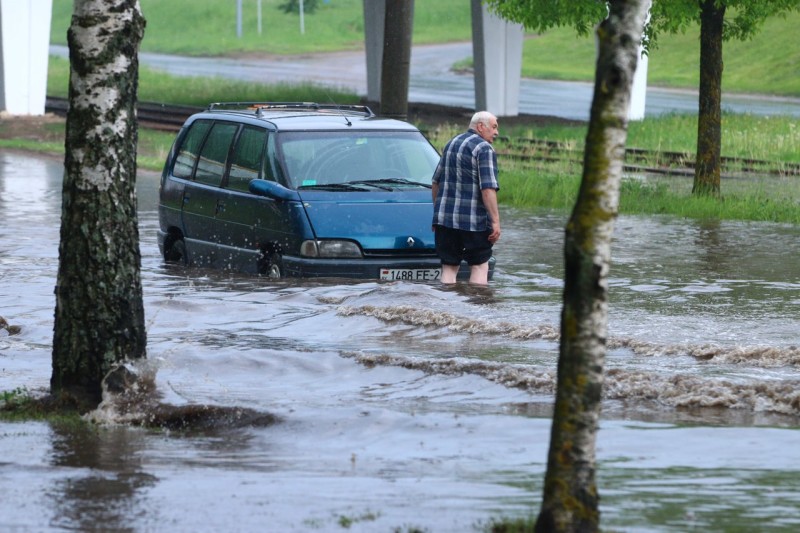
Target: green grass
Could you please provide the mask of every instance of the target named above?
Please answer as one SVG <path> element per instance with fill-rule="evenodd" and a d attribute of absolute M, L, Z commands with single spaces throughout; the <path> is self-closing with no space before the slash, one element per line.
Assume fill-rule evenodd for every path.
<path fill-rule="evenodd" d="M 647 215 L 662 214 L 694 219 L 713 219 L 763 221 L 800 224 L 800 178 L 755 178 L 751 180 L 734 182 L 722 181 L 723 199 L 719 200 L 709 197 L 698 197 L 691 194 L 691 178 L 677 178 L 630 176 L 623 178 L 620 188 L 619 213 Z M 532 171 L 512 168 L 501 171 L 501 188 L 498 194 L 498 200 L 501 205 L 529 208 L 534 207 L 568 211 L 572 209 L 576 201 L 580 183 L 580 171 L 560 172 L 556 169 Z"/>
<path fill-rule="evenodd" d="M 727 219 L 782 222 L 800 224 L 800 176 L 783 176 L 767 175 L 744 178 L 723 177 L 721 185 L 723 200 L 692 196 L 692 177 L 632 176 L 623 178 L 620 190 L 620 212 L 626 214 L 664 214 L 697 219 Z M 534 169 L 501 156 L 499 160 L 501 188 L 497 199 L 503 205 L 571 210 L 576 200 L 582 172 L 581 161 L 587 127 L 558 125 L 525 130 L 517 129 L 502 132 L 508 136 L 558 141 L 576 152 L 574 161 L 553 163 L 538 161 Z M 787 163 L 800 163 L 800 155 L 796 148 L 800 143 L 800 126 L 795 118 L 725 113 L 723 117 L 722 156 L 757 159 L 771 162 L 769 166 L 780 169 Z M 630 124 L 627 146 L 660 152 L 668 151 L 685 152 L 692 160 L 695 151 L 697 120 L 695 116 L 674 114 L 649 118 Z M 431 141 L 440 150 L 456 130 L 455 126 L 431 130 Z M 499 140 L 496 147 L 502 152 L 504 142 Z M 661 158 L 657 155 L 649 164 L 657 164 Z"/>
<path fill-rule="evenodd" d="M 800 45 L 795 33 L 800 21 L 800 13 L 792 12 L 786 18 L 775 17 L 766 21 L 761 31 L 749 41 L 728 41 L 723 44 L 724 65 L 723 76 L 723 90 L 732 92 L 800 96 L 800 77 L 795 74 L 800 67 Z M 594 36 L 578 37 L 573 30 L 559 27 L 540 36 L 526 39 L 523 49 L 523 75 L 527 77 L 589 81 L 593 80 L 596 55 Z M 685 34 L 661 35 L 658 47 L 650 52 L 648 60 L 648 84 L 659 86 L 697 89 L 699 82 L 699 27 L 693 26 Z"/>
<path fill-rule="evenodd" d="M 243 29 L 241 38 L 236 37 L 236 3 L 231 0 L 140 0 L 147 24 L 142 51 L 191 55 L 292 54 L 364 49 L 363 0 L 332 0 L 320 3 L 317 12 L 304 16 L 305 33 L 301 34 L 298 14 L 284 14 L 277 6 L 284 0 L 262 0 L 262 33 L 258 33 L 257 0 L 243 0 Z M 795 34 L 800 21 L 800 12 L 792 12 L 784 18 L 776 17 L 769 19 L 753 39 L 746 41 L 729 41 L 724 44 L 723 91 L 800 96 L 800 43 Z M 559 27 L 540 36 L 529 35 L 524 44 L 522 74 L 527 77 L 590 81 L 594 78 L 595 49 L 594 36 L 578 37 L 573 29 Z M 658 48 L 650 51 L 648 81 L 653 85 L 697 89 L 699 77 L 699 28 L 693 25 L 685 34 L 660 36 Z M 470 0 L 438 0 L 415 3 L 413 44 L 423 44 L 471 40 Z M 55 44 L 65 44 L 72 11 L 72 0 L 54 0 L 50 40 Z"/>
<path fill-rule="evenodd" d="M 140 101 L 206 107 L 210 102 L 229 101 L 302 101 L 335 102 L 344 104 L 359 103 L 359 97 L 354 93 L 331 87 L 310 83 L 288 83 L 266 84 L 225 79 L 221 77 L 185 77 L 169 75 L 142 65 L 139 72 L 139 89 L 138 96 Z M 47 94 L 51 96 L 68 97 L 69 63 L 66 59 L 50 56 L 49 63 Z"/>
<path fill-rule="evenodd" d="M 667 213 L 694 218 L 725 218 L 751 220 L 768 220 L 798 223 L 799 177 L 766 177 L 758 179 L 722 183 L 723 202 L 691 196 L 691 182 L 680 178 L 651 179 L 644 181 L 627 180 L 622 189 L 621 213 Z M 166 75 L 142 68 L 140 84 L 140 100 L 203 106 L 211 101 L 272 99 L 279 100 L 328 100 L 331 96 L 326 88 L 286 86 L 282 87 L 230 81 L 217 78 L 184 78 Z M 771 161 L 773 166 L 800 162 L 800 126 L 795 118 L 723 113 L 722 156 Z M 574 204 L 581 172 L 579 155 L 577 161 L 569 164 L 549 165 L 544 163 L 536 172 L 520 168 L 510 161 L 501 159 L 501 184 L 500 201 L 508 205 L 568 209 Z M 693 115 L 671 113 L 630 123 L 627 146 L 660 152 L 683 152 L 690 155 L 695 152 L 697 120 Z M 531 129 L 510 129 L 502 133 L 509 136 L 560 141 L 579 154 L 583 150 L 587 125 L 550 125 Z M 171 133 L 140 129 L 139 148 L 137 162 L 141 169 L 160 170 L 174 137 Z M 51 57 L 48 94 L 65 96 L 68 77 L 68 61 Z M 2 146 L 63 154 L 63 139 L 44 142 L 14 139 L 0 142 Z M 428 129 L 432 143 L 440 150 L 461 126 L 450 125 Z M 357 102 L 357 96 L 350 94 L 336 94 L 332 99 L 342 102 Z"/>
<path fill-rule="evenodd" d="M 7 422 L 17 422 L 46 421 L 63 430 L 80 431 L 91 430 L 90 426 L 71 405 L 59 402 L 56 398 L 46 395 L 35 395 L 23 386 L 15 389 L 0 392 L 0 420 Z"/>
<path fill-rule="evenodd" d="M 287 14 L 277 8 L 285 0 L 262 0 L 262 25 L 260 35 L 258 31 L 258 0 L 242 0 L 242 38 L 237 37 L 236 18 L 236 1 L 229 0 L 140 0 L 147 25 L 142 46 L 143 51 L 193 55 L 225 55 L 249 53 L 272 54 L 293 54 L 363 49 L 364 42 L 363 0 L 331 0 L 327 3 L 320 1 L 318 11 L 304 16 L 304 33 L 300 32 L 300 14 Z M 413 41 L 417 44 L 470 39 L 471 32 L 469 2 L 465 0 L 438 0 L 434 2 L 416 2 Z M 65 44 L 72 11 L 72 0 L 54 0 L 50 40 L 55 44 Z"/>
<path fill-rule="evenodd" d="M 339 29 L 336 37 L 324 41 L 329 50 L 363 46 L 363 31 L 354 20 L 361 16 L 361 1 L 335 0 L 321 4 L 320 12 L 306 18 L 307 36 L 300 36 L 275 7 L 276 2 L 264 2 L 264 9 L 283 32 L 256 39 L 246 27 L 243 41 L 222 38 L 225 14 L 234 8 L 223 2 L 199 1 L 191 3 L 192 9 L 182 0 L 166 2 L 142 0 L 143 9 L 150 20 L 143 49 L 168 52 L 197 53 L 215 53 L 232 53 L 259 50 L 265 53 L 280 53 L 280 48 L 271 48 L 270 40 L 279 35 L 280 45 L 297 52 L 315 50 L 312 18 L 323 16 Z M 732 218 L 750 220 L 771 220 L 798 223 L 798 178 L 767 177 L 741 181 L 722 180 L 723 201 L 691 197 L 691 180 L 676 178 L 627 179 L 621 189 L 621 213 L 666 213 L 695 218 Z M 294 100 L 358 102 L 358 96 L 312 85 L 263 85 L 212 78 L 188 78 L 171 76 L 142 67 L 140 74 L 139 100 L 203 106 L 212 101 L 249 100 Z M 795 118 L 723 114 L 722 156 L 790 163 L 800 162 L 800 129 Z M 574 203 L 581 173 L 580 161 L 557 165 L 544 164 L 534 173 L 501 158 L 501 202 L 509 205 L 570 209 Z M 743 76 L 730 65 L 749 63 L 782 74 L 796 71 L 775 66 L 797 60 L 791 24 L 800 23 L 800 15 L 794 14 L 788 18 L 771 20 L 757 38 L 747 43 L 726 43 L 726 75 L 752 83 L 773 78 L 755 69 Z M 577 39 L 571 30 L 560 29 L 525 41 L 525 56 L 536 58 L 536 66 L 549 72 L 525 70 L 527 74 L 575 79 L 591 78 L 594 58 L 593 38 Z M 696 116 L 676 113 L 630 123 L 627 146 L 657 151 L 694 153 L 696 149 Z M 469 39 L 469 15 L 465 0 L 447 0 L 415 5 L 415 43 L 426 40 Z M 659 48 L 651 55 L 649 80 L 691 85 L 696 83 L 696 33 L 664 37 Z M 538 128 L 502 130 L 504 135 L 561 141 L 579 153 L 583 150 L 587 126 L 550 126 Z M 160 170 L 175 135 L 142 129 L 140 133 L 138 163 L 140 168 Z M 68 62 L 63 59 L 51 58 L 47 94 L 67 96 Z M 62 141 L 42 143 L 15 139 L 0 145 L 63 153 Z M 64 33 L 72 3 L 66 0 L 54 0 L 54 33 L 59 25 Z M 432 141 L 439 150 L 460 126 L 429 129 Z M 800 77 L 782 75 L 781 81 L 790 93 L 800 81 Z M 167 21 L 179 19 L 187 31 L 166 31 Z M 199 20 L 177 16 L 182 10 L 204 15 Z M 781 84 L 771 82 L 767 86 L 748 89 L 765 93 Z M 784 43 L 781 47 L 764 45 L 761 40 Z M 254 0 L 244 0 L 245 11 L 254 7 Z M 756 50 L 758 62 L 749 54 Z"/>
<path fill-rule="evenodd" d="M 722 155 L 728 157 L 746 158 L 781 162 L 800 163 L 800 123 L 795 117 L 781 116 L 767 116 L 722 112 Z M 695 115 L 674 113 L 645 118 L 641 121 L 634 121 L 629 124 L 627 143 L 628 148 L 638 148 L 663 152 L 682 152 L 694 154 L 696 150 L 697 128 L 697 119 Z M 517 128 L 504 129 L 501 118 L 501 134 L 506 136 L 562 141 L 577 150 L 583 150 L 587 126 L 551 125 L 531 129 Z"/>

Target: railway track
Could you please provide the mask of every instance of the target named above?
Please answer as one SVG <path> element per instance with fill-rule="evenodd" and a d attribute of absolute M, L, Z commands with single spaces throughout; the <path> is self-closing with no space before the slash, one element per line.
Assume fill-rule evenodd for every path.
<path fill-rule="evenodd" d="M 549 163 L 571 163 L 579 166 L 583 160 L 583 150 L 574 147 L 568 143 L 536 139 L 499 137 L 495 144 L 499 155 L 516 161 L 525 167 L 540 168 Z M 654 151 L 636 148 L 627 148 L 625 154 L 624 171 L 629 172 L 683 176 L 694 176 L 695 155 L 688 152 Z M 721 171 L 727 177 L 760 175 L 779 176 L 800 176 L 800 164 L 796 163 L 768 161 L 749 158 L 721 157 Z"/>
<path fill-rule="evenodd" d="M 556 163 L 580 165 L 583 159 L 583 150 L 563 142 L 526 138 L 515 138 L 500 136 L 495 144 L 498 154 L 514 161 L 525 168 L 537 169 Z M 624 171 L 632 173 L 655 174 L 678 176 L 692 176 L 694 172 L 695 155 L 687 152 L 654 151 L 636 148 L 627 148 L 625 154 Z M 187 117 L 203 109 L 202 107 L 168 105 L 144 102 L 139 102 L 137 111 L 140 127 L 177 132 Z M 745 158 L 721 157 L 722 174 L 727 177 L 746 176 L 800 176 L 800 164 L 796 163 L 769 161 Z M 68 107 L 68 102 L 66 98 L 47 97 L 45 110 L 65 117 Z"/>

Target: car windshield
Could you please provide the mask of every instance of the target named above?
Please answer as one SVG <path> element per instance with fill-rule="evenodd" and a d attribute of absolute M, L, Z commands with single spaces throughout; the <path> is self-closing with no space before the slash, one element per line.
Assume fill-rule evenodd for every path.
<path fill-rule="evenodd" d="M 303 132 L 281 132 L 278 142 L 284 161 L 289 183 L 293 188 L 329 188 L 349 184 L 354 186 L 337 190 L 388 190 L 413 187 L 430 187 L 433 173 L 439 160 L 437 152 L 420 132 L 374 131 L 346 132 Z"/>

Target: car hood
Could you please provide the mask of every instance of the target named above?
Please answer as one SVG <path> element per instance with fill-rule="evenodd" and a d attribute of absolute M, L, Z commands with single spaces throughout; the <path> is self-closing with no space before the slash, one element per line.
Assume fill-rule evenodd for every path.
<path fill-rule="evenodd" d="M 434 249 L 434 234 L 431 228 L 433 210 L 430 189 L 423 190 L 370 193 L 351 192 L 337 193 L 315 191 L 301 193 L 301 199 L 316 236 L 321 239 L 348 239 L 358 241 L 364 250 L 387 250 Z"/>

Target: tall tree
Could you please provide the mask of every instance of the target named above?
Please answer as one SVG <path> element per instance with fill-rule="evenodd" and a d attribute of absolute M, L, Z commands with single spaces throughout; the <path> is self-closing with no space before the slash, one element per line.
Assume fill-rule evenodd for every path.
<path fill-rule="evenodd" d="M 607 16 L 597 28 L 598 50 L 594 91 L 585 151 L 582 180 L 578 197 L 565 231 L 565 282 L 561 320 L 561 334 L 556 397 L 542 505 L 536 524 L 536 532 L 590 532 L 599 530 L 599 500 L 595 477 L 596 464 L 595 447 L 601 404 L 608 312 L 608 281 L 613 225 L 618 213 L 619 192 L 625 149 L 631 91 L 649 0 L 611 0 Z M 542 12 L 512 11 L 502 15 L 520 17 L 525 13 L 541 18 Z"/>
<path fill-rule="evenodd" d="M 706 0 L 701 3 L 700 62 L 697 145 L 693 194 L 717 196 L 721 191 L 721 86 L 723 65 L 722 52 L 722 42 L 725 5 L 715 5 L 715 0 Z"/>
<path fill-rule="evenodd" d="M 662 33 L 673 33 L 685 30 L 688 25 L 700 22 L 700 72 L 697 149 L 693 193 L 699 195 L 719 196 L 721 192 L 720 170 L 721 166 L 721 140 L 722 136 L 721 105 L 723 65 L 723 41 L 733 39 L 747 40 L 758 32 L 766 18 L 783 14 L 792 10 L 800 9 L 800 0 L 656 0 L 653 5 L 650 26 L 651 46 L 656 45 L 656 36 Z"/>
<path fill-rule="evenodd" d="M 135 184 L 136 179 L 138 52 L 146 24 L 138 0 L 74 0 L 73 14 L 68 36 L 70 56 L 69 109 L 66 122 L 65 169 L 62 197 L 62 213 L 56 298 L 51 388 L 53 394 L 72 398 L 83 409 L 91 409 L 101 402 L 103 377 L 120 361 L 144 358 L 146 354 L 146 336 L 140 272 L 141 264 Z"/>
<path fill-rule="evenodd" d="M 410 71 L 410 63 L 413 23 L 414 0 L 387 0 L 385 9 L 384 38 L 381 73 L 381 114 L 385 116 L 402 119 L 406 119 L 408 107 L 408 94 Z"/>
<path fill-rule="evenodd" d="M 597 28 L 598 49 L 594 91 L 584 157 L 582 180 L 578 198 L 566 228 L 564 251 L 565 255 L 565 282 L 556 399 L 542 506 L 536 525 L 537 532 L 597 531 L 599 527 L 599 505 L 595 477 L 595 442 L 600 411 L 608 315 L 608 281 L 613 225 L 618 213 L 619 189 L 624 159 L 631 91 L 649 0 L 611 0 L 608 18 Z"/>

